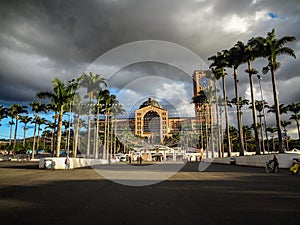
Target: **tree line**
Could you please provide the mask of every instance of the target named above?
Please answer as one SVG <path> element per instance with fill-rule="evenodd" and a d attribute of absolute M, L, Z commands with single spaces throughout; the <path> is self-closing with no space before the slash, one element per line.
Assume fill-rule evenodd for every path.
<path fill-rule="evenodd" d="M 0 107 L 0 121 L 8 117 L 12 119 L 9 123 L 10 127 L 9 149 L 14 154 L 17 150 L 21 151 L 30 146 L 32 149 L 31 158 L 34 158 L 36 150 L 40 149 L 40 130 L 41 125 L 46 125 L 44 133 L 51 141 L 51 150 L 52 154 L 59 158 L 61 150 L 62 142 L 63 125 L 65 128 L 67 137 L 67 141 L 64 145 L 68 155 L 72 134 L 73 138 L 72 148 L 73 156 L 76 157 L 80 138 L 80 128 L 85 127 L 87 135 L 86 146 L 86 157 L 98 158 L 99 154 L 98 150 L 99 148 L 98 141 L 93 141 L 93 145 L 91 145 L 92 136 L 91 132 L 94 131 L 94 140 L 99 140 L 99 132 L 100 117 L 104 118 L 104 130 L 101 137 L 103 149 L 102 157 L 106 160 L 116 146 L 112 145 L 112 138 L 115 138 L 112 128 L 114 123 L 112 119 L 114 115 L 123 114 L 124 110 L 117 99 L 115 95 L 111 94 L 106 88 L 106 81 L 101 75 L 91 72 L 87 73 L 82 73 L 80 77 L 67 82 L 55 77 L 53 81 L 53 89 L 50 91 L 44 91 L 40 92 L 35 96 L 39 101 L 34 101 L 28 105 L 14 104 L 7 108 L 2 105 Z M 26 147 L 26 132 L 29 123 L 34 124 L 33 144 Z M 17 133 L 19 122 L 24 123 L 24 136 L 22 146 L 17 149 Z M 74 113 L 74 129 L 70 130 L 71 124 L 71 120 L 64 120 L 62 117 L 68 113 Z M 54 114 L 51 121 L 41 117 L 41 112 L 48 113 L 52 111 Z M 86 89 L 86 95 L 82 99 L 78 91 L 81 87 Z M 29 109 L 34 113 L 33 117 L 29 117 Z M 42 99 L 46 99 L 47 103 L 43 103 Z M 87 117 L 87 123 L 86 125 L 84 117 Z M 12 134 L 14 133 L 13 144 L 12 141 Z M 12 130 L 14 125 L 14 132 Z"/>
<path fill-rule="evenodd" d="M 246 44 L 238 40 L 233 47 L 218 52 L 207 60 L 212 61 L 210 67 L 213 78 L 217 80 L 222 79 L 222 92 L 221 106 L 224 107 L 226 125 L 225 125 L 227 148 L 228 155 L 230 156 L 232 150 L 230 136 L 230 129 L 232 129 L 229 124 L 228 107 L 232 102 L 236 105 L 237 121 L 238 143 L 240 155 L 244 155 L 245 147 L 244 131 L 242 121 L 242 114 L 241 107 L 246 104 L 243 99 L 239 96 L 238 85 L 238 70 L 241 65 L 245 64 L 248 66 L 244 73 L 248 74 L 251 94 L 250 104 L 252 111 L 252 116 L 253 122 L 252 127 L 254 132 L 255 144 L 255 150 L 256 154 L 260 154 L 263 147 L 263 141 L 260 146 L 259 138 L 257 117 L 256 113 L 259 112 L 259 116 L 262 116 L 262 108 L 266 106 L 264 102 L 256 100 L 254 96 L 253 85 L 253 76 L 257 75 L 259 77 L 257 69 L 253 67 L 254 61 L 260 58 L 266 59 L 267 63 L 261 70 L 263 74 L 269 74 L 271 75 L 274 104 L 272 107 L 271 111 L 275 113 L 276 123 L 276 129 L 278 140 L 278 149 L 280 153 L 284 152 L 282 133 L 282 127 L 284 127 L 284 123 L 281 119 L 282 110 L 279 102 L 276 79 L 276 73 L 281 64 L 277 58 L 281 55 L 287 55 L 296 58 L 294 50 L 285 45 L 296 40 L 295 37 L 291 36 L 277 38 L 274 28 L 272 31 L 267 33 L 266 37 L 252 37 Z M 207 104 L 212 102 L 209 88 L 203 89 L 197 94 L 199 95 L 192 98 L 192 103 L 197 104 L 202 108 L 207 106 Z M 228 101 L 225 79 L 228 77 L 227 69 L 231 69 L 233 71 L 233 75 L 235 91 L 235 97 L 233 101 Z M 299 126 L 299 117 L 300 108 L 299 103 L 293 103 L 284 109 L 293 113 L 291 119 L 295 120 L 297 125 L 299 137 L 300 139 Z M 215 102 L 220 100 L 214 99 Z M 273 128 L 272 133 L 275 132 Z"/>

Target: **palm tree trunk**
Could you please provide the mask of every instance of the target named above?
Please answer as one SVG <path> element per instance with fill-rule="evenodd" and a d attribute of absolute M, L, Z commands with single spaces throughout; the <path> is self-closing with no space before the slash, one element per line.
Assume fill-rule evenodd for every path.
<path fill-rule="evenodd" d="M 206 158 L 208 158 L 208 145 L 209 147 L 208 142 L 209 142 L 208 135 L 208 120 L 207 115 L 208 117 L 207 112 L 207 104 L 205 107 L 205 122 L 206 136 L 206 146 L 205 144 L 206 150 Z"/>
<path fill-rule="evenodd" d="M 91 132 L 90 133 L 91 127 L 90 117 L 91 113 L 91 109 L 89 109 L 88 120 L 88 128 L 87 133 L 88 131 L 87 136 L 87 147 L 86 154 L 86 158 L 88 158 L 90 153 L 90 146 Z M 91 107 L 90 105 L 89 107 Z"/>
<path fill-rule="evenodd" d="M 13 118 L 10 123 L 10 135 L 9 146 L 11 146 L 12 142 L 12 130 L 13 122 Z"/>
<path fill-rule="evenodd" d="M 279 153 L 284 153 L 283 146 L 282 136 L 281 129 L 281 121 L 279 107 L 278 93 L 277 89 L 276 78 L 276 74 L 272 66 L 271 68 L 272 84 L 273 90 L 274 102 L 275 108 L 276 124 L 277 126 L 278 142 Z"/>
<path fill-rule="evenodd" d="M 261 113 L 259 113 L 260 122 L 260 126 L 261 138 L 261 151 L 264 155 L 265 153 L 264 137 L 263 130 L 262 117 Z"/>
<path fill-rule="evenodd" d="M 39 150 L 40 134 L 40 124 L 38 124 L 38 130 L 37 143 L 37 154 Z"/>
<path fill-rule="evenodd" d="M 59 157 L 60 155 L 60 150 L 61 140 L 62 126 L 63 110 L 64 109 L 61 109 L 59 114 L 58 121 L 57 136 L 57 140 L 56 153 L 56 157 Z"/>
<path fill-rule="evenodd" d="M 99 127 L 99 106 L 97 106 L 97 112 L 96 125 L 96 129 L 95 144 L 95 159 L 98 159 L 98 143 Z"/>
<path fill-rule="evenodd" d="M 105 159 L 107 159 L 106 154 L 106 141 L 107 127 L 107 115 L 105 112 L 105 117 L 104 132 L 104 137 L 103 150 L 103 154 L 102 158 Z"/>
<path fill-rule="evenodd" d="M 300 141 L 300 130 L 299 121 L 297 119 L 296 121 L 298 133 L 298 138 Z"/>
<path fill-rule="evenodd" d="M 239 144 L 240 144 L 239 148 L 240 156 L 243 156 L 244 154 L 244 146 L 243 133 L 241 117 L 241 113 L 239 101 L 238 87 L 237 70 L 235 67 L 234 72 L 235 90 L 236 99 L 237 103 L 236 105 L 237 111 L 237 120 L 238 124 L 239 138 Z"/>
<path fill-rule="evenodd" d="M 32 154 L 31 158 L 34 159 L 35 152 L 36 138 L 36 123 L 35 121 L 34 128 L 33 143 L 32 150 Z M 38 117 L 36 116 L 35 116 L 36 118 Z"/>
<path fill-rule="evenodd" d="M 16 149 L 17 135 L 18 121 L 18 116 L 17 114 L 16 119 L 15 127 L 14 138 L 13 152 L 13 156 L 14 154 Z"/>
<path fill-rule="evenodd" d="M 225 110 L 225 118 L 226 132 L 227 136 L 228 152 L 228 157 L 232 156 L 231 155 L 231 151 L 232 151 L 231 147 L 231 143 L 230 139 L 231 139 L 230 135 L 229 124 L 229 120 L 228 111 L 227 100 L 226 85 L 225 78 L 226 77 L 222 76 L 223 93 L 224 102 L 225 102 L 224 108 Z"/>
<path fill-rule="evenodd" d="M 26 128 L 27 130 L 26 123 L 24 127 L 24 131 L 23 144 L 23 149 L 25 147 L 26 143 Z"/>
<path fill-rule="evenodd" d="M 75 125 L 75 129 L 74 144 L 74 148 L 73 152 L 74 152 L 73 156 L 75 159 L 77 155 L 78 141 L 79 125 L 80 119 L 79 114 L 77 120 L 77 121 Z"/>
<path fill-rule="evenodd" d="M 250 84 L 251 98 L 252 110 L 253 126 L 254 131 L 255 143 L 256 154 L 259 155 L 260 153 L 259 139 L 258 135 L 257 126 L 257 119 L 256 110 L 255 99 L 253 89 L 253 78 L 251 74 L 251 72 L 249 76 Z M 250 67 L 251 69 L 251 66 L 247 66 Z"/>

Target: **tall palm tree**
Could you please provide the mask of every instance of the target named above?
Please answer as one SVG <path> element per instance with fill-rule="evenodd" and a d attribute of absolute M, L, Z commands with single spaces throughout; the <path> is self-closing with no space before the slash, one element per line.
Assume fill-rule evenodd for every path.
<path fill-rule="evenodd" d="M 15 127 L 14 136 L 13 153 L 14 153 L 16 149 L 17 135 L 17 131 L 19 118 L 20 114 L 24 113 L 28 113 L 28 111 L 26 109 L 27 107 L 20 104 L 15 104 L 11 105 L 9 109 L 11 114 L 15 119 Z"/>
<path fill-rule="evenodd" d="M 106 83 L 105 80 L 101 75 L 92 73 L 92 72 L 87 73 L 83 73 L 80 78 L 77 79 L 77 81 L 81 86 L 86 88 L 87 90 L 87 95 L 89 99 L 90 109 L 89 108 L 88 119 L 88 124 L 87 150 L 87 154 L 86 152 L 87 157 L 89 156 L 90 152 L 91 126 L 91 108 L 92 100 L 95 96 L 95 90 L 98 91 L 96 90 L 100 91 L 101 89 L 101 85 L 105 85 L 106 87 Z"/>
<path fill-rule="evenodd" d="M 235 98 L 239 100 L 238 85 L 238 67 L 244 63 L 244 45 L 240 43 L 242 42 L 237 42 L 234 47 L 232 47 L 229 51 L 228 57 L 227 57 L 229 65 L 233 68 L 234 83 L 235 89 Z M 242 125 L 241 116 L 241 112 L 240 103 L 238 100 L 236 105 L 237 117 L 239 136 L 239 148 L 240 156 L 244 156 L 244 142 Z"/>
<path fill-rule="evenodd" d="M 255 38 L 251 38 L 248 42 L 246 46 L 243 46 L 244 54 L 244 59 L 247 64 L 247 68 L 248 67 L 245 71 L 249 76 L 250 87 L 251 97 L 252 114 L 253 122 L 253 126 L 255 141 L 256 155 L 260 154 L 259 141 L 257 127 L 256 107 L 254 94 L 253 85 L 253 75 L 254 75 L 258 74 L 258 70 L 254 69 L 252 65 L 256 58 L 261 57 L 262 53 L 260 48 L 259 41 Z M 243 42 L 239 44 L 243 45 Z M 264 151 L 264 147 L 262 147 L 263 149 Z"/>
<path fill-rule="evenodd" d="M 277 60 L 277 56 L 282 55 L 288 55 L 292 57 L 296 58 L 294 50 L 290 48 L 285 46 L 288 43 L 297 40 L 292 36 L 285 36 L 279 39 L 277 39 L 274 28 L 272 31 L 268 33 L 266 38 L 260 37 L 258 38 L 260 42 L 263 49 L 263 55 L 268 61 L 268 65 L 263 68 L 263 73 L 271 72 L 272 82 L 273 95 L 274 99 L 276 121 L 279 145 L 279 152 L 282 153 L 284 152 L 282 144 L 282 134 L 280 121 L 281 121 L 279 109 L 279 103 L 277 87 L 276 80 L 276 70 L 280 67 L 280 63 Z"/>
<path fill-rule="evenodd" d="M 47 98 L 54 102 L 57 106 L 59 112 L 58 117 L 57 137 L 56 156 L 59 157 L 60 155 L 61 136 L 62 132 L 62 124 L 63 118 L 64 108 L 68 106 L 71 100 L 72 101 L 73 99 L 76 91 L 78 87 L 78 83 L 75 83 L 67 84 L 61 80 L 57 78 L 56 77 L 53 81 L 53 91 L 43 92 L 38 93 L 37 96 L 39 98 Z"/>
<path fill-rule="evenodd" d="M 288 110 L 289 111 L 293 113 L 290 118 L 290 120 L 295 120 L 297 126 L 298 136 L 298 140 L 300 140 L 300 130 L 299 126 L 300 116 L 300 103 L 292 103 L 287 106 Z"/>
<path fill-rule="evenodd" d="M 10 117 L 11 120 L 9 122 L 10 127 L 9 142 L 9 146 L 13 145 L 12 144 L 13 125 L 15 124 L 14 119 L 14 115 L 10 108 L 8 108 L 7 111 L 7 116 Z"/>
<path fill-rule="evenodd" d="M 37 125 L 36 121 L 39 117 L 39 113 L 42 112 L 46 112 L 47 110 L 46 104 L 39 102 L 33 102 L 28 105 L 31 106 L 31 110 L 36 113 L 35 114 L 33 121 L 31 122 L 34 123 L 34 131 L 33 140 L 32 153 L 31 157 L 33 160 L 35 151 L 36 143 L 36 129 Z"/>
<path fill-rule="evenodd" d="M 27 124 L 32 121 L 32 117 L 30 117 L 26 115 L 27 116 L 20 116 L 20 122 L 24 123 L 24 129 L 23 127 L 24 131 L 23 144 L 23 148 L 25 147 L 26 143 L 26 130 L 28 129 Z"/>
<path fill-rule="evenodd" d="M 214 74 L 216 73 L 216 77 L 217 81 L 221 76 L 222 80 L 223 96 L 224 101 L 226 101 L 227 97 L 226 85 L 225 78 L 228 74 L 226 72 L 225 68 L 230 66 L 229 65 L 227 59 L 227 58 L 229 54 L 228 50 L 225 50 L 221 52 L 216 53 L 218 54 L 216 55 L 215 55 L 207 59 L 213 61 L 213 62 L 210 66 L 210 68 L 214 68 L 215 73 Z M 232 156 L 231 155 L 231 145 L 229 128 L 229 124 L 228 107 L 226 103 L 224 104 L 225 116 L 225 122 L 227 135 L 228 153 L 228 157 Z"/>

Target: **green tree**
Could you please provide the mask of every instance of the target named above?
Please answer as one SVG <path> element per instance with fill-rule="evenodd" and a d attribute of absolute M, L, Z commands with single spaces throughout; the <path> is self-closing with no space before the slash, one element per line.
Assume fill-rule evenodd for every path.
<path fill-rule="evenodd" d="M 27 116 L 20 116 L 20 122 L 24 123 L 24 129 L 23 127 L 24 131 L 23 144 L 23 148 L 25 148 L 26 142 L 26 132 L 28 129 L 27 124 L 32 121 L 32 117 L 30 117 L 26 115 Z"/>
<path fill-rule="evenodd" d="M 292 103 L 287 106 L 288 111 L 292 112 L 293 113 L 290 118 L 290 120 L 295 120 L 297 126 L 298 136 L 298 140 L 300 140 L 300 130 L 299 126 L 300 116 L 300 103 Z"/>
<path fill-rule="evenodd" d="M 276 70 L 280 67 L 280 63 L 277 61 L 277 57 L 281 55 L 288 55 L 296 58 L 294 50 L 290 48 L 285 46 L 288 43 L 297 40 L 292 36 L 285 36 L 279 39 L 278 40 L 275 33 L 275 29 L 268 33 L 266 38 L 260 37 L 258 39 L 263 50 L 263 57 L 267 58 L 268 62 L 267 66 L 263 68 L 263 73 L 271 72 L 272 82 L 273 96 L 274 98 L 275 112 L 277 128 L 279 147 L 279 152 L 282 153 L 284 152 L 282 144 L 282 134 L 280 120 L 281 122 L 279 107 L 279 103 L 277 86 L 276 81 Z"/>
<path fill-rule="evenodd" d="M 13 153 L 14 153 L 16 149 L 17 138 L 17 134 L 18 124 L 20 114 L 27 113 L 29 112 L 25 109 L 28 107 L 18 104 L 14 104 L 10 106 L 9 110 L 12 117 L 13 118 L 15 119 L 15 127 L 14 136 Z"/>
<path fill-rule="evenodd" d="M 238 85 L 238 69 L 244 62 L 244 52 L 245 52 L 244 48 L 245 46 L 241 43 L 243 42 L 238 42 L 229 50 L 228 59 L 229 64 L 233 69 L 234 82 L 235 92 L 235 98 L 239 100 Z M 241 113 L 242 115 L 240 103 L 238 100 L 236 105 L 237 113 L 237 117 L 239 136 L 239 148 L 240 156 L 244 156 L 244 142 L 242 124 Z"/>
<path fill-rule="evenodd" d="M 53 91 L 43 92 L 38 93 L 36 97 L 44 99 L 49 99 L 54 102 L 57 106 L 58 112 L 58 118 L 57 137 L 56 156 L 59 157 L 60 155 L 61 140 L 62 130 L 62 125 L 64 109 L 66 107 L 68 107 L 69 103 L 73 100 L 75 93 L 78 87 L 78 83 L 75 83 L 67 84 L 61 80 L 57 78 L 56 77 L 53 81 Z"/>
<path fill-rule="evenodd" d="M 254 69 L 252 65 L 255 60 L 256 59 L 262 56 L 262 52 L 260 48 L 259 41 L 255 38 L 251 38 L 248 42 L 246 46 L 243 47 L 244 53 L 244 59 L 247 64 L 247 68 L 245 71 L 249 76 L 249 81 L 250 85 L 252 113 L 253 123 L 253 127 L 255 140 L 256 154 L 260 154 L 261 151 L 259 147 L 258 129 L 256 125 L 257 124 L 256 109 L 256 104 L 254 95 L 253 84 L 253 75 L 254 75 L 258 74 L 258 70 Z M 262 147 L 263 151 L 261 152 L 264 152 L 264 145 L 262 140 Z"/>
<path fill-rule="evenodd" d="M 275 148 L 274 135 L 277 130 L 277 127 L 274 127 L 271 126 L 267 127 L 267 133 L 268 131 L 271 135 L 272 141 L 272 150 L 275 151 L 276 149 Z"/>
<path fill-rule="evenodd" d="M 209 66 L 214 70 L 212 70 L 215 75 L 215 76 L 218 81 L 221 77 L 222 81 L 223 95 L 223 99 L 225 102 L 227 98 L 227 94 L 225 78 L 228 75 L 225 68 L 230 66 L 229 65 L 227 59 L 229 52 L 226 50 L 225 50 L 221 52 L 217 52 L 217 54 L 207 59 L 214 62 Z M 225 116 L 225 123 L 227 135 L 228 157 L 229 156 L 230 158 L 231 154 L 231 145 L 229 129 L 229 124 L 228 107 L 226 103 L 224 104 Z"/>
<path fill-rule="evenodd" d="M 77 81 L 81 86 L 86 88 L 87 90 L 87 95 L 89 99 L 90 109 L 89 107 L 88 120 L 88 128 L 87 133 L 88 131 L 87 138 L 87 151 L 86 156 L 89 157 L 90 153 L 91 130 L 91 114 L 92 114 L 91 110 L 92 100 L 95 96 L 95 91 L 100 91 L 102 90 L 101 85 L 105 85 L 106 87 L 106 83 L 105 80 L 101 75 L 92 73 L 92 72 L 87 73 L 83 73 L 80 78 L 77 79 Z"/>
<path fill-rule="evenodd" d="M 42 112 L 46 112 L 47 110 L 46 104 L 39 102 L 33 102 L 28 105 L 31 106 L 31 110 L 36 113 L 35 114 L 33 121 L 31 123 L 35 124 L 34 125 L 34 131 L 33 140 L 32 153 L 31 158 L 34 159 L 35 148 L 36 146 L 36 131 L 37 125 L 36 121 L 38 117 L 39 119 L 39 113 Z"/>

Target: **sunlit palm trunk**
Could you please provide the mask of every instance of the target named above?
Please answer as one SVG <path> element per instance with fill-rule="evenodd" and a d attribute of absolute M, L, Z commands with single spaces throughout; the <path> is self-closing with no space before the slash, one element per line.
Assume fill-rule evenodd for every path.
<path fill-rule="evenodd" d="M 78 143 L 79 137 L 79 126 L 80 118 L 78 114 L 77 120 L 75 124 L 75 125 L 74 129 L 75 127 L 74 142 L 74 146 L 73 153 L 74 151 L 73 157 L 76 158 L 77 156 Z"/>
<path fill-rule="evenodd" d="M 227 137 L 228 153 L 228 157 L 232 156 L 231 155 L 231 150 L 232 152 L 231 145 L 231 141 L 229 126 L 229 120 L 228 111 L 227 100 L 226 85 L 225 78 L 226 77 L 222 76 L 223 93 L 224 102 L 225 118 L 226 133 Z"/>
<path fill-rule="evenodd" d="M 31 158 L 34 159 L 35 152 L 36 138 L 36 121 L 34 124 L 34 128 L 33 143 L 32 150 L 32 154 Z M 37 116 L 34 117 L 37 118 Z"/>
<path fill-rule="evenodd" d="M 60 155 L 60 148 L 61 142 L 62 126 L 63 110 L 62 108 L 59 114 L 58 121 L 57 136 L 57 140 L 56 153 L 56 157 L 59 157 Z"/>
<path fill-rule="evenodd" d="M 205 144 L 206 148 L 205 146 L 206 150 L 206 158 L 209 158 L 208 151 L 208 144 L 209 140 L 208 131 L 208 120 L 207 116 L 208 118 L 207 111 L 207 106 L 205 106 L 205 123 L 206 137 L 206 146 Z"/>
<path fill-rule="evenodd" d="M 18 121 L 18 115 L 16 115 L 15 129 L 14 134 L 14 141 L 13 150 L 13 154 L 14 154 L 16 149 L 17 135 Z"/>
<path fill-rule="evenodd" d="M 238 124 L 239 138 L 239 144 L 240 144 L 239 148 L 240 156 L 243 156 L 244 154 L 244 145 L 243 132 L 242 128 L 241 113 L 240 105 L 239 101 L 238 86 L 237 69 L 234 69 L 234 70 L 235 92 L 237 103 L 236 102 L 237 112 L 237 120 Z"/>
<path fill-rule="evenodd" d="M 101 158 L 106 159 L 107 159 L 107 153 L 106 155 L 107 148 L 106 143 L 107 143 L 106 139 L 107 129 L 107 115 L 105 112 L 105 117 L 104 132 L 104 136 L 103 151 L 103 157 Z"/>
<path fill-rule="evenodd" d="M 96 121 L 96 127 L 95 131 L 96 129 L 95 141 L 94 146 L 95 144 L 95 159 L 98 159 L 98 154 L 99 154 L 98 150 L 98 146 L 99 140 L 98 141 L 99 137 L 98 139 L 99 133 L 99 107 L 97 104 L 97 108 Z"/>
<path fill-rule="evenodd" d="M 117 121 L 115 117 L 114 120 L 114 159 L 116 156 L 116 152 L 117 138 L 116 136 L 118 135 L 116 135 L 117 131 Z"/>
<path fill-rule="evenodd" d="M 87 147 L 86 154 L 86 158 L 88 158 L 90 153 L 90 147 L 91 131 L 91 123 L 90 119 L 91 113 L 91 109 L 89 109 L 88 118 L 88 122 L 87 137 Z M 90 105 L 89 107 L 91 107 Z"/>
<path fill-rule="evenodd" d="M 40 124 L 38 124 L 38 129 L 37 142 L 37 154 L 39 150 L 40 134 Z"/>

